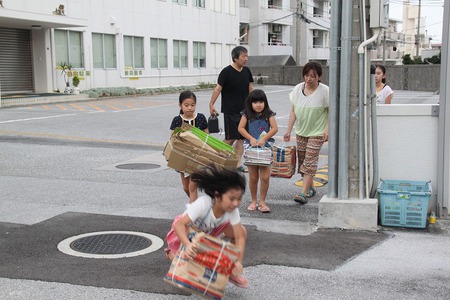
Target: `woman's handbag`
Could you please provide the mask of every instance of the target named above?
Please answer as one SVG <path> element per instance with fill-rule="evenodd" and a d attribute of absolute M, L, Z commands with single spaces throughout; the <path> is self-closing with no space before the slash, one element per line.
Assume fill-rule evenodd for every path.
<path fill-rule="evenodd" d="M 218 133 L 220 132 L 219 125 L 218 114 L 212 114 L 208 119 L 208 132 L 211 133 Z"/>
<path fill-rule="evenodd" d="M 296 154 L 296 146 L 285 146 L 284 142 L 279 145 L 272 147 L 274 162 L 271 169 L 271 177 L 291 178 L 295 174 L 297 157 Z"/>

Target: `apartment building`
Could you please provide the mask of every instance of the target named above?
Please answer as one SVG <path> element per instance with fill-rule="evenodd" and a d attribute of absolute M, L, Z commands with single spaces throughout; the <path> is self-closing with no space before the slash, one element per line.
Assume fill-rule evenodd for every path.
<path fill-rule="evenodd" d="M 417 56 L 421 56 L 422 49 L 431 49 L 430 40 L 431 40 L 426 31 L 426 18 L 421 16 L 419 19 L 419 6 L 411 3 L 407 0 L 403 3 L 403 24 L 402 33 L 404 34 L 405 38 L 404 42 L 401 49 L 405 54 L 409 54 L 413 57 Z"/>
<path fill-rule="evenodd" d="M 246 46 L 249 50 L 250 55 L 255 56 L 282 55 L 292 55 L 296 60 L 298 65 L 303 65 L 311 60 L 318 61 L 327 66 L 329 58 L 330 1 L 318 0 L 240 0 L 240 44 Z"/>
<path fill-rule="evenodd" d="M 402 21 L 394 19 L 389 19 L 389 27 L 381 31 L 376 47 L 372 48 L 370 52 L 370 58 L 373 63 L 379 63 L 385 65 L 401 65 L 404 53 L 401 46 L 402 46 L 405 40 L 405 35 L 401 32 L 398 31 L 398 26 Z"/>
<path fill-rule="evenodd" d="M 101 1 L 79 0 L 52 1 L 38 0 L 4 0 L 0 12 L 0 88 L 2 94 L 34 92 L 40 93 L 64 90 L 65 84 L 63 76 L 58 68 L 59 62 L 67 62 L 73 66 L 72 73 L 82 79 L 79 86 L 81 90 L 97 87 L 115 87 L 126 86 L 138 88 L 189 85 L 201 82 L 215 82 L 218 74 L 223 67 L 231 62 L 230 50 L 239 43 L 239 3 L 235 0 L 131 0 L 125 1 L 117 0 Z"/>

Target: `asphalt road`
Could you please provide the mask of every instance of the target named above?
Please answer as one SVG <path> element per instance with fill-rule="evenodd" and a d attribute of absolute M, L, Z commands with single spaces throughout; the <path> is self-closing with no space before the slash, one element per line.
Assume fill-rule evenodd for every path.
<path fill-rule="evenodd" d="M 178 94 L 101 100 L 97 101 L 0 109 L 0 299 L 181 299 L 183 293 L 161 281 L 169 266 L 161 248 L 147 254 L 130 258 L 110 259 L 79 258 L 60 252 L 56 246 L 64 239 L 89 232 L 115 230 L 145 232 L 163 239 L 173 218 L 181 212 L 188 200 L 182 191 L 178 174 L 165 166 L 162 150 L 168 138 L 171 119 L 178 113 Z M 317 229 L 318 202 L 326 192 L 326 184 L 307 205 L 301 206 L 291 200 L 298 189 L 294 184 L 299 179 L 297 175 L 290 179 L 272 178 L 267 202 L 272 209 L 270 214 L 245 211 L 251 199 L 247 191 L 241 209 L 242 220 L 250 233 L 245 261 L 246 275 L 252 284 L 246 291 L 229 285 L 224 296 L 228 299 L 351 299 L 363 297 L 369 299 L 446 299 L 450 270 L 449 256 L 450 237 L 425 230 L 382 228 L 376 233 Z M 283 134 L 289 111 L 287 96 L 292 87 L 282 86 L 262 86 L 268 95 L 271 107 L 277 114 L 280 138 Z M 198 99 L 198 111 L 207 114 L 210 91 L 196 92 Z M 134 170 L 117 168 L 125 164 L 153 164 L 154 169 Z M 435 101 L 436 96 L 426 94 L 417 96 L 407 95 L 404 101 Z M 325 144 L 320 160 L 321 167 L 327 164 L 327 148 Z"/>

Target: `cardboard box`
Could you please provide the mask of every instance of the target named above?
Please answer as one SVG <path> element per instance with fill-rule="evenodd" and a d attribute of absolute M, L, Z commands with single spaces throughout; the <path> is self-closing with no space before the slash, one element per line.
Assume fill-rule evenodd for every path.
<path fill-rule="evenodd" d="M 199 147 L 193 144 L 189 141 L 180 137 L 181 136 L 173 135 L 167 144 L 163 152 L 165 157 L 168 162 L 168 166 L 178 171 L 190 174 L 195 171 L 211 164 L 213 164 L 220 168 L 226 168 L 231 169 L 236 168 L 239 161 L 239 159 L 236 154 L 226 157 L 209 147 Z"/>
<path fill-rule="evenodd" d="M 200 232 L 193 237 L 192 241 L 199 244 L 197 255 L 193 260 L 188 260 L 184 254 L 183 247 L 177 252 L 168 272 L 163 280 L 181 289 L 198 294 L 208 299 L 222 299 L 225 288 L 228 282 L 229 277 L 240 254 L 240 249 L 235 245 L 211 236 L 205 233 Z"/>

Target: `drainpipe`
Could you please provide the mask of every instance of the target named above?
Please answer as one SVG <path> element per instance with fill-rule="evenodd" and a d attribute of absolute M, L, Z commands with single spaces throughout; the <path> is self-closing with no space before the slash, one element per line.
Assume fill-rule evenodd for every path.
<path fill-rule="evenodd" d="M 379 173 L 378 160 L 378 153 L 377 128 L 376 97 L 375 71 L 376 67 L 373 65 L 371 65 L 371 106 L 372 138 L 372 144 L 373 168 L 372 187 L 370 193 L 370 198 L 375 198 L 376 191 L 378 184 Z"/>
<path fill-rule="evenodd" d="M 329 86 L 329 92 L 330 92 L 328 129 L 329 133 L 328 145 L 329 149 L 328 164 L 329 173 L 328 194 L 328 198 L 336 198 L 338 189 L 338 168 L 337 164 L 338 158 L 338 135 L 339 129 L 338 125 L 339 119 L 339 85 L 340 79 L 339 75 L 340 71 L 340 58 L 339 54 L 340 48 L 340 29 L 341 17 L 340 13 L 341 7 L 341 1 L 335 1 L 331 7 L 331 26 L 330 49 L 330 63 Z"/>
<path fill-rule="evenodd" d="M 377 28 L 374 31 L 374 35 L 370 38 L 361 43 L 358 48 L 359 64 L 359 199 L 363 199 L 365 194 L 367 199 L 367 190 L 364 194 L 364 186 L 365 172 L 366 149 L 367 149 L 365 141 L 365 113 L 366 83 L 366 57 L 367 59 L 366 47 L 377 39 L 381 30 Z M 363 14 L 364 19 L 365 21 L 365 12 Z M 365 25 L 364 27 L 364 33 L 365 31 Z M 365 2 L 364 7 L 365 9 Z"/>

